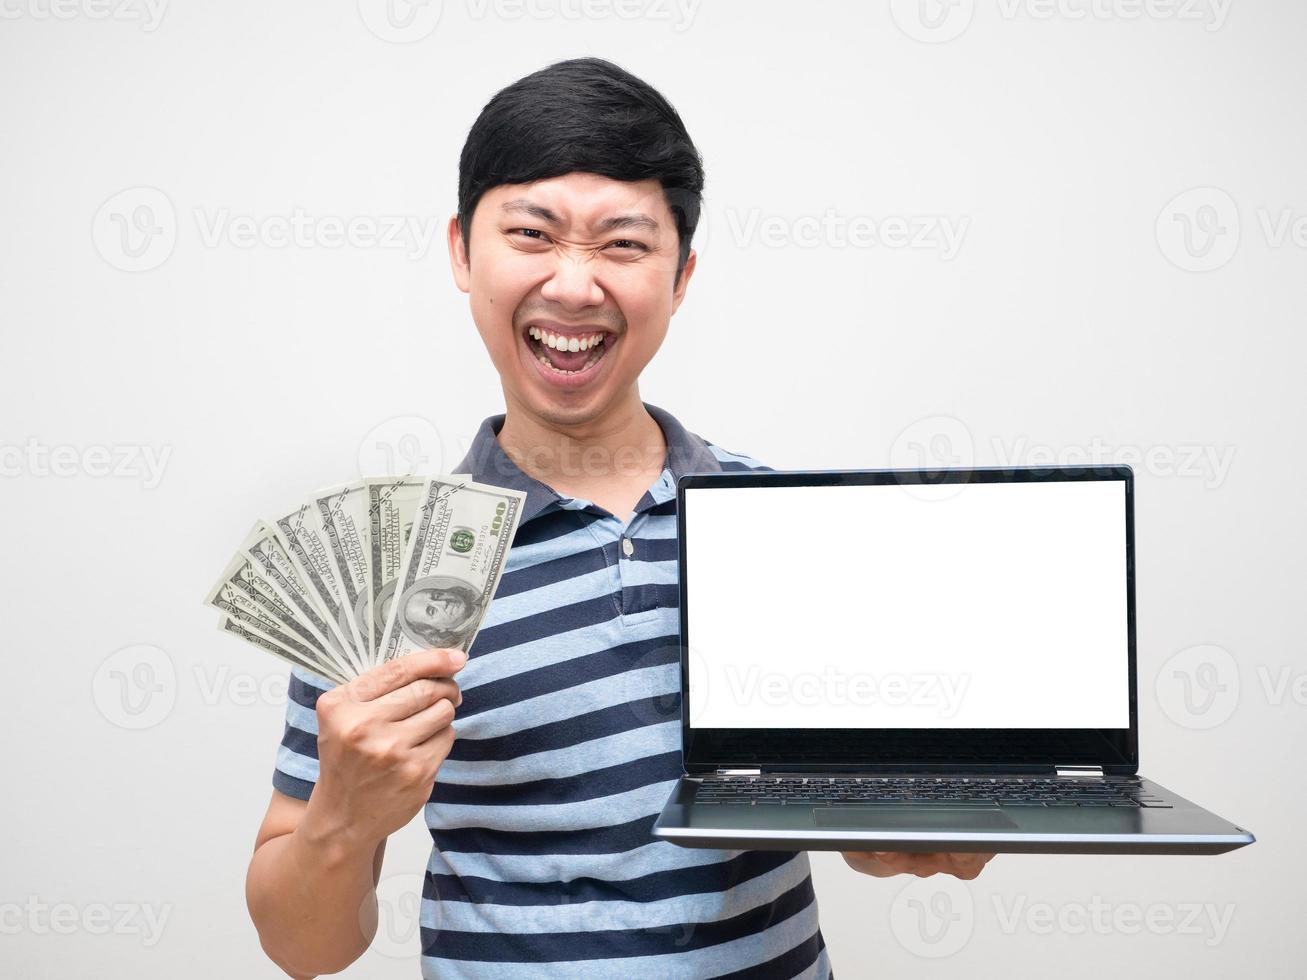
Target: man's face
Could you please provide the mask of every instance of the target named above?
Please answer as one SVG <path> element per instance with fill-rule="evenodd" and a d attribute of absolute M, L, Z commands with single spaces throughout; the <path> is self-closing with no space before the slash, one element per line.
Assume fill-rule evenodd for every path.
<path fill-rule="evenodd" d="M 446 631 L 456 627 L 466 615 L 467 609 L 465 602 L 461 598 L 446 592 L 419 592 L 410 599 L 406 611 L 409 622 L 415 625 Z"/>
<path fill-rule="evenodd" d="M 693 251 L 677 283 L 678 236 L 673 215 L 658 181 L 623 182 L 587 173 L 575 173 L 534 183 L 494 187 L 479 200 L 471 222 L 470 250 L 464 250 L 456 219 L 448 226 L 451 261 L 458 287 L 469 294 L 474 320 L 503 384 L 510 410 L 518 406 L 553 425 L 580 424 L 598 417 L 634 390 L 638 377 L 663 342 L 670 318 L 682 300 L 696 261 Z"/>

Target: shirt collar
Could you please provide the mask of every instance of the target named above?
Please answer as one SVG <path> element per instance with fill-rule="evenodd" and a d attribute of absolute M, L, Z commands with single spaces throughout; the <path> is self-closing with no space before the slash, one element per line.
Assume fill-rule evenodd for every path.
<path fill-rule="evenodd" d="M 507 416 L 500 414 L 486 418 L 481 424 L 467 454 L 454 472 L 471 476 L 474 481 L 521 491 L 527 495 L 520 522 L 524 524 L 562 498 L 556 491 L 523 472 L 504 451 L 496 439 Z M 648 403 L 641 403 L 661 428 L 667 445 L 664 469 L 670 471 L 673 481 L 686 474 L 700 472 L 721 472 L 721 466 L 704 439 L 686 430 L 678 420 L 667 411 Z"/>

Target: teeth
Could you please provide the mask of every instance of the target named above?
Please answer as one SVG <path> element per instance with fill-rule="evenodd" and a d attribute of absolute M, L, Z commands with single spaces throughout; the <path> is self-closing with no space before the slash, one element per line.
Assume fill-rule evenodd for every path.
<path fill-rule="evenodd" d="M 555 373 L 566 375 L 573 375 L 587 370 L 597 362 L 601 353 L 597 351 L 590 356 L 582 367 L 576 370 L 561 370 L 554 367 L 544 355 L 537 355 L 537 359 L 546 367 Z"/>
<path fill-rule="evenodd" d="M 572 352 L 583 351 L 593 348 L 603 341 L 604 334 L 598 333 L 583 337 L 556 335 L 532 326 L 528 332 L 532 338 L 551 348 Z"/>

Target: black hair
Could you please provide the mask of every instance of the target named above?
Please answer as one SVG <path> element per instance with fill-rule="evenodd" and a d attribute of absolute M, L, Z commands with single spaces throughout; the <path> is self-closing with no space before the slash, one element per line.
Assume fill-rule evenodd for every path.
<path fill-rule="evenodd" d="M 674 218 L 679 238 L 678 283 L 700 217 L 704 179 L 702 160 L 678 114 L 668 101 L 650 85 L 611 62 L 596 57 L 560 61 L 524 77 L 500 91 L 485 105 L 469 132 L 459 160 L 458 219 L 465 247 L 469 244 L 471 218 L 482 195 L 494 186 L 531 182 L 584 171 L 623 181 L 659 180 Z"/>

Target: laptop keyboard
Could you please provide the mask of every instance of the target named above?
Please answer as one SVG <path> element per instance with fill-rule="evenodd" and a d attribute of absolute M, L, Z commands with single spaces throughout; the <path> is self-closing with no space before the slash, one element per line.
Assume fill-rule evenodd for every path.
<path fill-rule="evenodd" d="M 1045 807 L 1172 807 L 1171 803 L 1143 790 L 1139 783 L 1120 778 L 1052 777 L 872 777 L 725 776 L 705 778 L 696 793 L 695 803 L 750 805 L 760 804 L 869 806 L 903 804 L 1036 806 Z"/>

